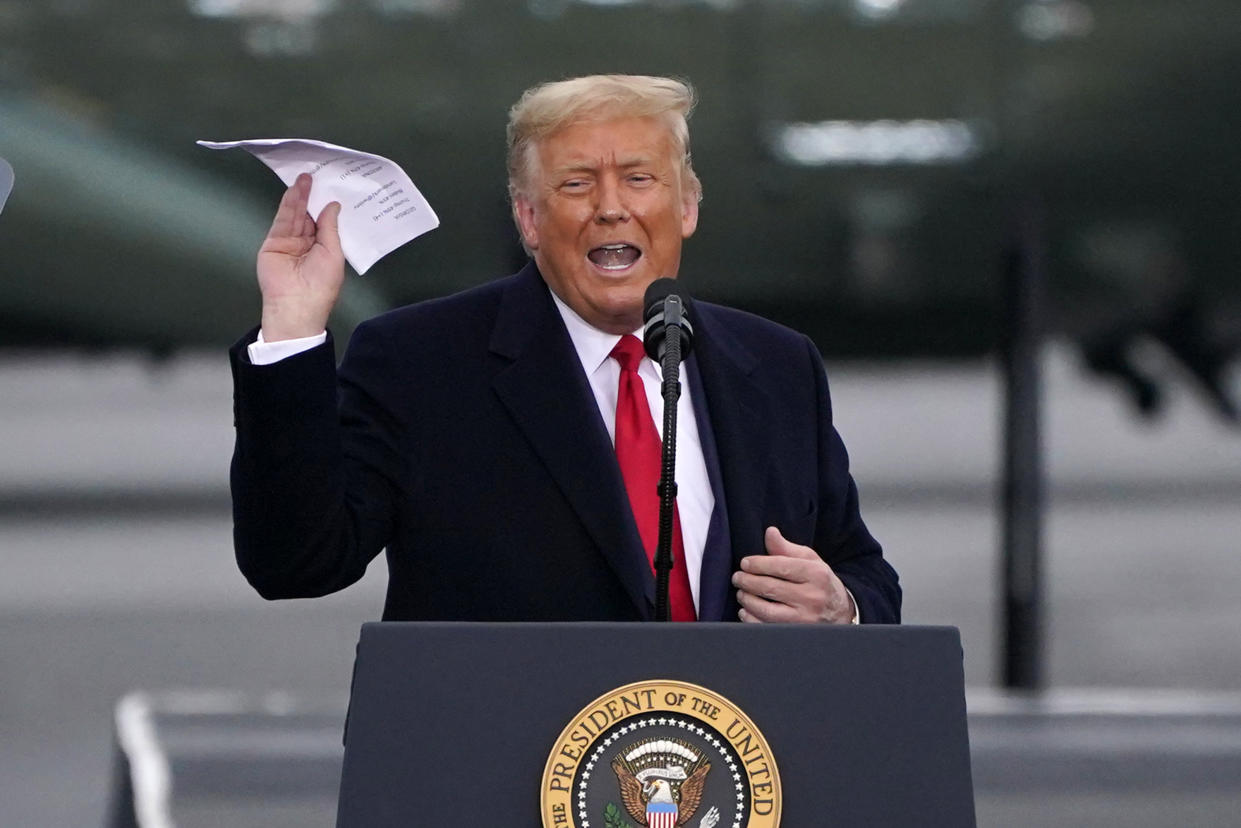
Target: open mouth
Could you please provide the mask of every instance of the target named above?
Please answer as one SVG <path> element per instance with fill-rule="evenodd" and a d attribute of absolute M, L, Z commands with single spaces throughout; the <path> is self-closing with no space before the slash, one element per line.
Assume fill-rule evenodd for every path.
<path fill-rule="evenodd" d="M 587 255 L 590 261 L 601 269 L 613 271 L 623 270 L 629 267 L 641 257 L 642 253 L 638 248 L 626 243 L 618 243 L 604 245 L 591 249 Z"/>

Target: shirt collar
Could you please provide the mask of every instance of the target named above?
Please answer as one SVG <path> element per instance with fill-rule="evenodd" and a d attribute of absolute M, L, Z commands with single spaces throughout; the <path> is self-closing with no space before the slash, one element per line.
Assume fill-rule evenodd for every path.
<path fill-rule="evenodd" d="M 549 291 L 563 320 L 583 367 L 588 375 L 593 374 L 610 356 L 611 352 L 621 338 L 619 335 L 603 332 L 586 322 L 553 291 Z M 640 327 L 633 333 L 641 340 L 643 335 Z"/>

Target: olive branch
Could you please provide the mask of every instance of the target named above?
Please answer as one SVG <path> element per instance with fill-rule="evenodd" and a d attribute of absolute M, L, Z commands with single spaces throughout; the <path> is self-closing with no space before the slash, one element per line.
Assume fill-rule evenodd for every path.
<path fill-rule="evenodd" d="M 604 810 L 604 822 L 605 828 L 634 828 L 631 823 L 626 820 L 623 812 L 614 802 L 609 802 Z"/>

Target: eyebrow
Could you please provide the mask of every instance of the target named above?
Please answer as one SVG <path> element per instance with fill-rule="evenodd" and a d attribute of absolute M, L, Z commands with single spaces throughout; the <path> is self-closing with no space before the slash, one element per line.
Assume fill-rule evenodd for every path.
<path fill-rule="evenodd" d="M 591 162 L 582 161 L 568 164 L 555 170 L 556 174 L 577 173 L 592 173 L 598 170 L 600 165 Z M 636 156 L 619 161 L 615 166 L 621 169 L 628 169 L 654 163 L 654 156 Z"/>

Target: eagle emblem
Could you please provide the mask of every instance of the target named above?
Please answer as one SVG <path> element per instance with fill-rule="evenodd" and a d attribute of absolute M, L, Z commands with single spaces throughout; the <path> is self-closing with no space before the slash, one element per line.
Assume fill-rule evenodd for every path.
<path fill-rule="evenodd" d="M 769 746 L 753 722 L 731 702 L 708 688 L 673 680 L 657 679 L 626 684 L 597 698 L 568 723 L 555 744 L 544 770 L 540 799 L 543 828 L 780 828 L 782 796 L 778 772 Z"/>
<path fill-rule="evenodd" d="M 687 744 L 679 740 L 654 738 L 633 744 L 613 759 L 611 766 L 618 779 L 622 801 L 630 816 L 640 825 L 649 828 L 675 828 L 688 824 L 700 807 L 707 775 L 712 764 Z M 718 816 L 708 824 L 714 825 Z M 709 823 L 705 817 L 702 824 Z"/>

